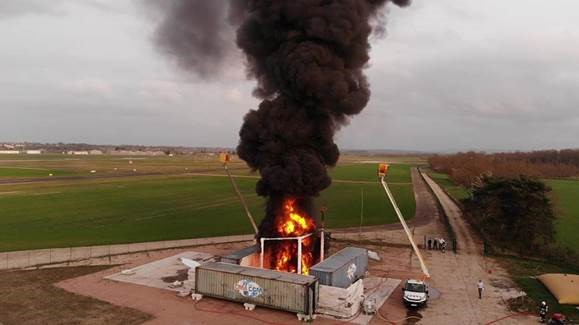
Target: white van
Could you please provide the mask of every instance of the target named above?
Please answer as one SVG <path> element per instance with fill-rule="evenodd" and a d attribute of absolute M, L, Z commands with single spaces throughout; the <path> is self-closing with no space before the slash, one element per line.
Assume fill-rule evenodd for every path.
<path fill-rule="evenodd" d="M 426 306 L 429 296 L 428 285 L 424 281 L 409 279 L 404 283 L 403 292 L 403 301 L 407 307 L 414 307 L 418 308 L 421 307 Z"/>

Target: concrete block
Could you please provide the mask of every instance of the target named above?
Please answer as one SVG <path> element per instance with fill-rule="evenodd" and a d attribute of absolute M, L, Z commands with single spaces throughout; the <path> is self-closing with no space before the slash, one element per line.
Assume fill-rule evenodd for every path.
<path fill-rule="evenodd" d="M 192 299 L 196 301 L 198 301 L 202 299 L 203 297 L 203 295 L 194 293 L 192 294 L 191 295 Z"/>
<path fill-rule="evenodd" d="M 350 318 L 357 314 L 360 309 L 361 304 L 364 298 L 364 289 L 363 280 L 360 279 L 347 288 L 342 288 L 323 285 L 319 285 L 319 301 L 317 311 L 317 313 L 329 315 L 341 318 Z"/>

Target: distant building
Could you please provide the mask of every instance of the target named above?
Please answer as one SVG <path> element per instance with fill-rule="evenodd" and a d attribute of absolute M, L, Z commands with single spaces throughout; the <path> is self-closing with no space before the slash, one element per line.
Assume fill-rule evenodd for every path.
<path fill-rule="evenodd" d="M 70 155 L 89 155 L 89 152 L 87 151 L 68 151 L 67 153 Z"/>
<path fill-rule="evenodd" d="M 91 155 L 103 155 L 103 151 L 99 150 L 90 150 L 89 153 Z"/>
<path fill-rule="evenodd" d="M 20 153 L 20 151 L 16 150 L 0 150 L 0 154 L 13 155 L 21 154 Z"/>
<path fill-rule="evenodd" d="M 26 152 L 25 153 L 29 155 L 38 155 L 42 154 L 42 150 L 26 150 Z"/>
<path fill-rule="evenodd" d="M 151 151 L 153 150 L 147 151 L 143 151 L 123 150 L 116 150 L 111 152 L 112 155 L 133 156 L 162 156 L 166 155 L 166 153 L 162 151 Z"/>

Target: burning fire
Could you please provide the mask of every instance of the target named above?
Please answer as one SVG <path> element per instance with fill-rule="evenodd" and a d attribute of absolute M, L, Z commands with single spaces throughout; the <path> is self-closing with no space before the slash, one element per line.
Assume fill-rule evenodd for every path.
<path fill-rule="evenodd" d="M 277 231 L 280 237 L 299 237 L 313 233 L 315 233 L 316 225 L 312 217 L 298 210 L 296 206 L 296 199 L 288 198 L 283 202 L 283 213 L 276 218 Z M 274 266 L 275 270 L 297 273 L 298 244 L 298 240 L 285 240 L 278 241 L 271 255 L 275 255 L 274 262 Z M 301 260 L 302 274 L 309 274 L 309 270 L 314 262 L 314 254 L 313 256 L 315 237 L 313 235 L 302 240 L 302 256 Z"/>

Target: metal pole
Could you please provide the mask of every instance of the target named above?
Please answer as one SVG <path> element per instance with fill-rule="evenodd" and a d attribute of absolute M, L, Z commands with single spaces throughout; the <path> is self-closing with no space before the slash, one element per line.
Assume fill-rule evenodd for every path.
<path fill-rule="evenodd" d="M 298 253 L 297 270 L 297 274 L 301 274 L 302 272 L 302 237 L 298 238 Z"/>
<path fill-rule="evenodd" d="M 265 240 L 264 238 L 260 238 L 261 245 L 260 260 L 260 268 L 264 269 L 264 244 Z"/>
<path fill-rule="evenodd" d="M 321 233 L 320 251 L 320 261 L 324 261 L 325 239 L 325 232 L 323 227 L 322 226 Z"/>
<path fill-rule="evenodd" d="M 361 237 L 362 228 L 363 220 L 364 202 L 364 190 L 365 189 L 361 188 L 361 206 L 360 217 L 359 234 L 360 239 Z"/>
<path fill-rule="evenodd" d="M 410 230 L 407 225 L 401 212 L 398 207 L 394 198 L 385 180 L 384 175 L 381 178 L 381 183 L 399 219 L 414 250 L 420 262 L 422 271 L 427 278 L 430 278 L 430 275 L 422 257 L 414 241 Z"/>
<path fill-rule="evenodd" d="M 325 217 L 326 207 L 323 207 L 321 210 L 321 232 L 320 251 L 320 261 L 324 261 L 325 257 Z"/>
<path fill-rule="evenodd" d="M 224 163 L 224 168 L 228 176 L 237 195 L 241 202 L 247 216 L 254 230 L 254 234 L 258 234 L 258 228 L 251 213 L 248 208 L 247 204 L 243 196 L 239 190 L 235 181 L 233 177 L 230 172 L 226 163 Z"/>

